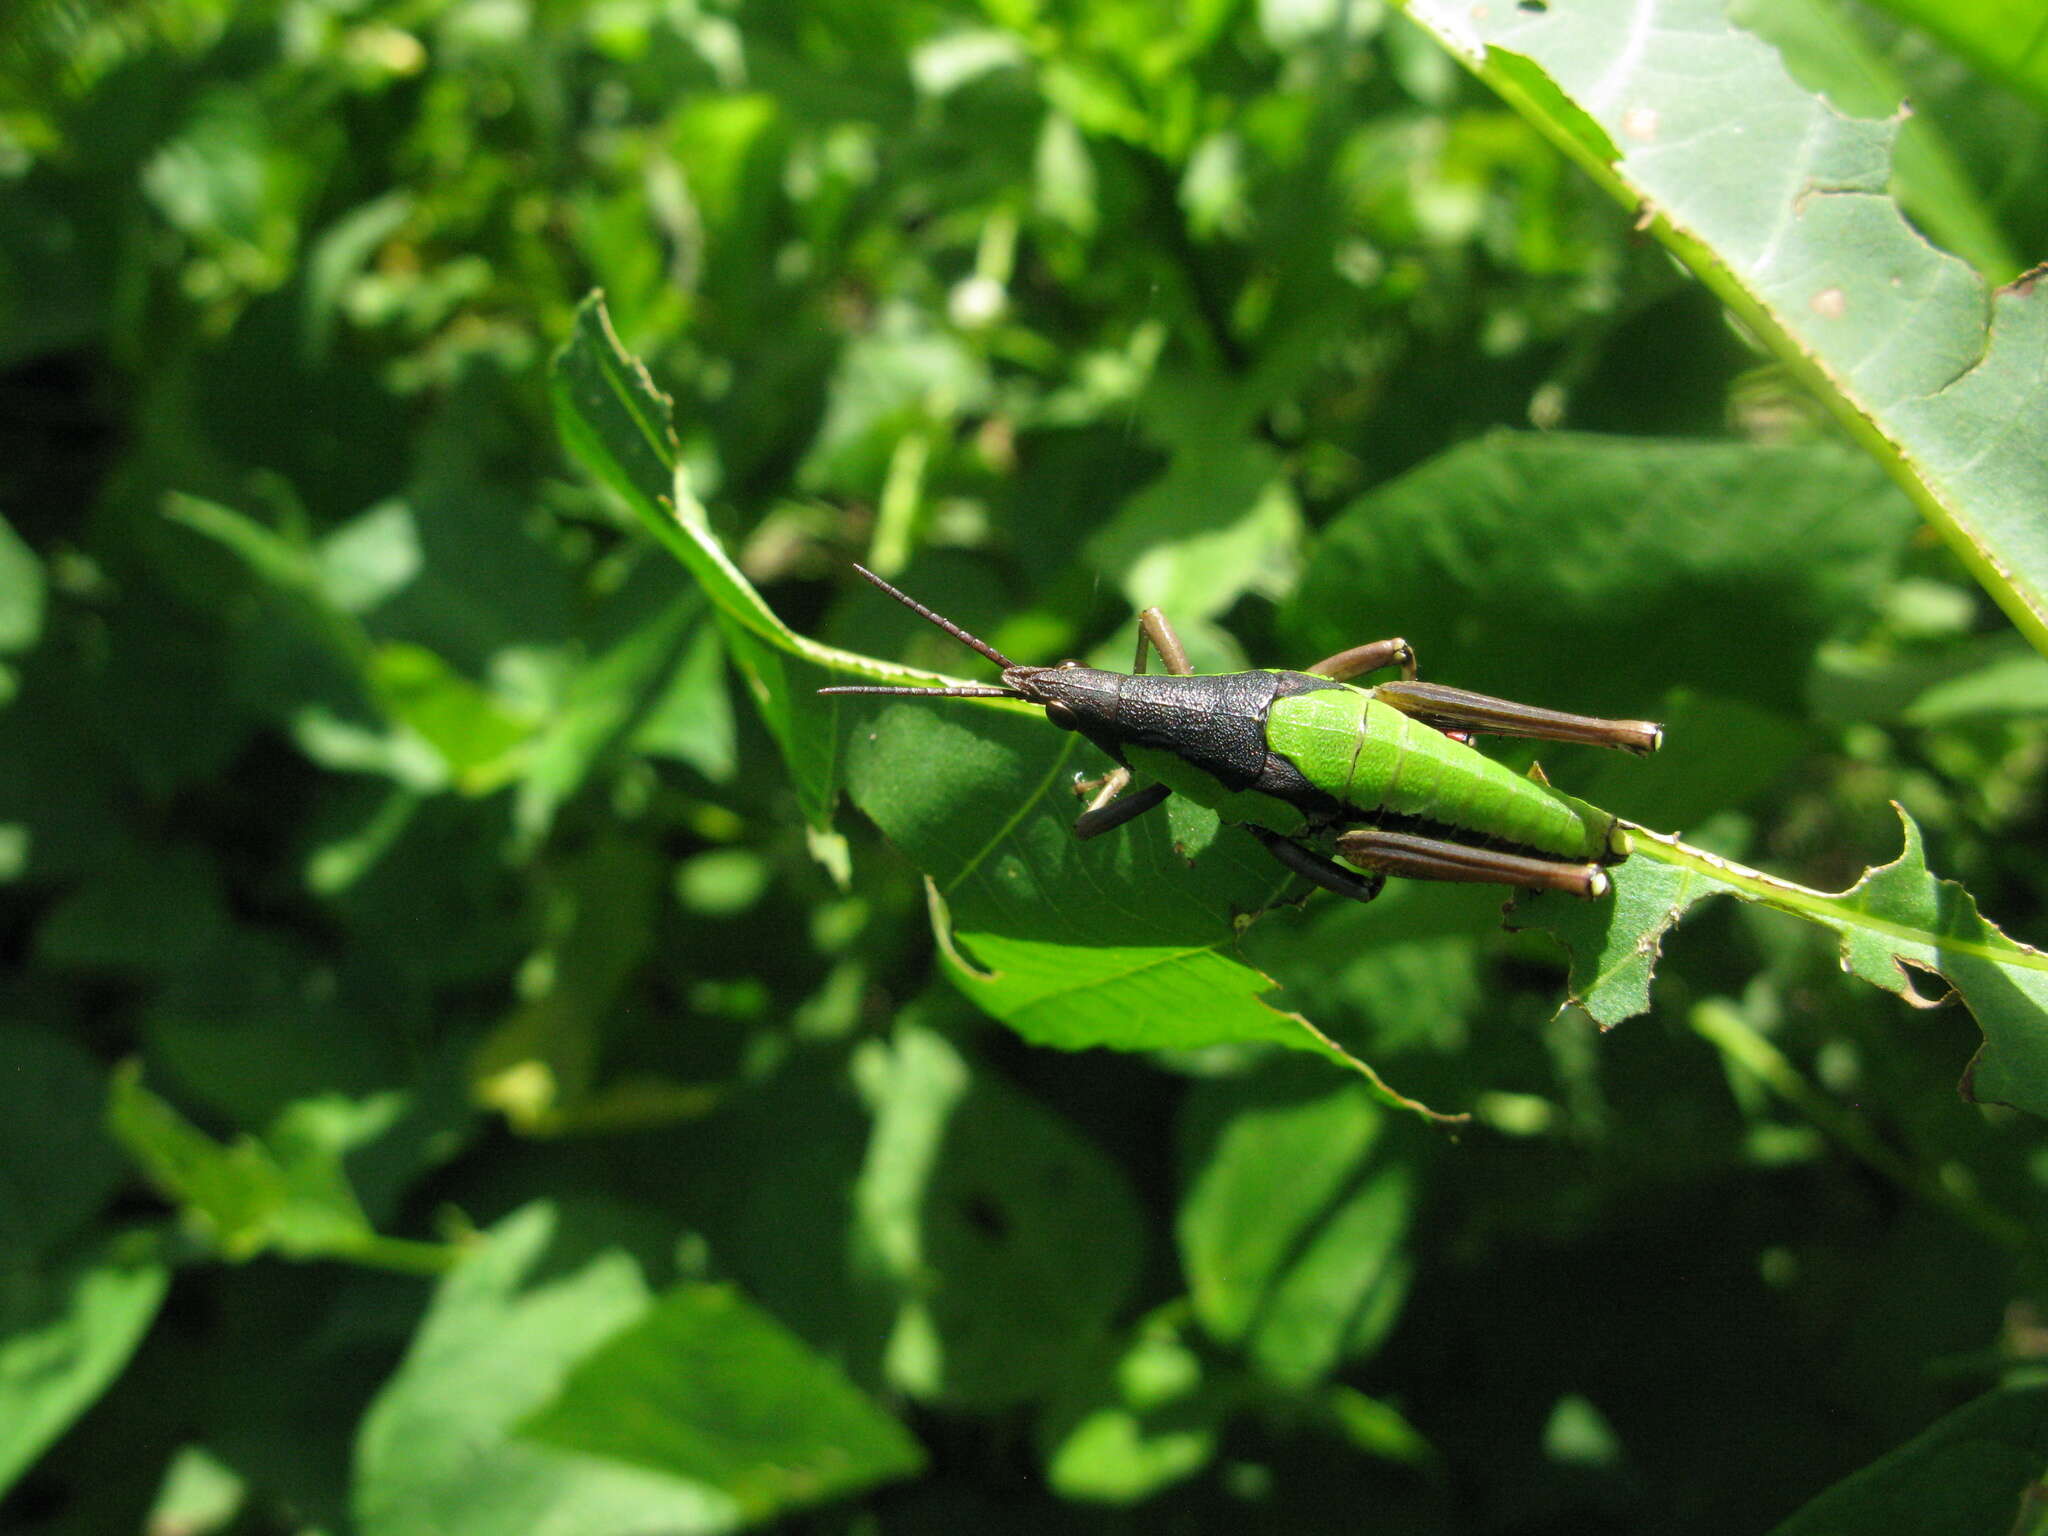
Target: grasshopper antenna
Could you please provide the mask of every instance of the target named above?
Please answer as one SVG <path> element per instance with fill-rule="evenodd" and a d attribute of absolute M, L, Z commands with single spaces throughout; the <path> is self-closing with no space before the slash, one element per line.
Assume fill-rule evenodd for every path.
<path fill-rule="evenodd" d="M 863 578 L 900 603 L 957 639 L 974 649 L 1003 670 L 1013 669 L 1017 664 L 998 650 L 899 590 L 874 572 L 854 561 L 852 568 Z"/>
<path fill-rule="evenodd" d="M 871 584 L 958 640 L 972 648 L 1006 672 L 1018 665 L 994 647 L 909 596 L 866 567 L 853 561 L 852 568 Z M 978 686 L 958 687 L 907 687 L 872 685 L 845 685 L 818 689 L 819 694 L 880 694 L 948 697 L 1025 699 L 1027 695 L 1010 688 Z"/>
<path fill-rule="evenodd" d="M 820 694 L 876 694 L 968 698 L 998 698 L 1024 700 L 1027 696 L 1017 691 L 994 687 L 920 687 L 873 685 L 838 685 L 815 690 Z"/>

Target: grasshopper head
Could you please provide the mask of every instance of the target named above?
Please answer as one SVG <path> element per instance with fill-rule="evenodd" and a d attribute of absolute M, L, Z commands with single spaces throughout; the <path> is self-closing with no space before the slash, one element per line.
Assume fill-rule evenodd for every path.
<path fill-rule="evenodd" d="M 1007 667 L 1003 673 L 1003 685 L 1020 697 L 1044 707 L 1049 721 L 1060 728 L 1092 735 L 1110 724 L 1116 701 L 1117 675 L 1070 661 L 1047 667 Z"/>

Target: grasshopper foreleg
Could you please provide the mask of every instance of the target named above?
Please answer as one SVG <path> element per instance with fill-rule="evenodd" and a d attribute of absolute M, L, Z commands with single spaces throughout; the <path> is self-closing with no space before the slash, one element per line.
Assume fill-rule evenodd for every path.
<path fill-rule="evenodd" d="M 1549 710 L 1411 678 L 1378 686 L 1373 696 L 1425 724 L 1441 729 L 1605 746 L 1644 755 L 1660 746 L 1663 728 L 1654 722 L 1639 720 L 1613 720 Z"/>
<path fill-rule="evenodd" d="M 1323 889 L 1363 903 L 1369 902 L 1379 895 L 1384 885 L 1384 875 L 1361 876 L 1267 829 L 1248 825 L 1247 830 L 1265 846 L 1281 864 Z"/>
<path fill-rule="evenodd" d="M 1162 610 L 1155 606 L 1144 610 L 1139 614 L 1137 647 L 1133 673 L 1142 675 L 1147 669 L 1148 649 L 1156 651 L 1169 674 L 1179 676 L 1191 675 L 1193 669 L 1184 645 Z"/>
<path fill-rule="evenodd" d="M 1096 780 L 1076 780 L 1076 793 L 1093 794 L 1087 807 L 1075 823 L 1076 838 L 1087 840 L 1119 827 L 1161 804 L 1172 793 L 1165 785 L 1153 783 L 1126 798 L 1121 798 L 1132 782 L 1131 769 L 1121 766 Z M 1138 620 L 1138 639 L 1133 674 L 1145 674 L 1149 652 L 1156 651 L 1169 674 L 1187 676 L 1193 671 L 1185 647 L 1162 610 L 1155 606 L 1142 610 Z"/>
<path fill-rule="evenodd" d="M 1337 850 L 1345 860 L 1381 875 L 1452 882 L 1496 883 L 1536 890 L 1555 890 L 1590 899 L 1606 894 L 1610 886 L 1608 875 L 1597 864 L 1554 860 L 1468 846 L 1432 838 L 1380 830 L 1358 830 L 1338 835 Z"/>
<path fill-rule="evenodd" d="M 1088 799 L 1087 811 L 1099 810 L 1124 792 L 1133 780 L 1130 768 L 1119 766 L 1111 771 L 1092 779 L 1077 774 L 1071 788 L 1076 796 Z"/>

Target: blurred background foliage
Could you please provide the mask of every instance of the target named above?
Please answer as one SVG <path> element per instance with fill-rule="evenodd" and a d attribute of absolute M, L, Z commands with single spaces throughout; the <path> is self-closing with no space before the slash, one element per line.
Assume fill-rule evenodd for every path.
<path fill-rule="evenodd" d="M 603 0 L 20 0 L 0 11 L 0 1474 L 9 1531 L 316 1532 L 1055 1529 L 1727 1532 L 1757 1529 L 2044 1355 L 2036 1245 L 2048 1171 L 2033 1122 L 1957 1102 L 1972 1026 L 1843 982 L 1825 936 L 1724 905 L 1673 941 L 1651 1015 L 1604 1039 L 1566 1013 L 1555 952 L 1498 928 L 1497 894 L 1419 889 L 1263 921 L 1246 945 L 1298 1005 L 1409 1091 L 1481 1122 L 1457 1144 L 1383 1111 L 1329 1066 L 1242 1049 L 1143 1058 L 1027 1048 L 938 981 L 919 877 L 860 817 L 817 832 L 687 578 L 557 446 L 544 365 L 591 287 L 675 404 L 687 471 L 744 570 L 800 631 L 957 672 L 963 655 L 843 574 L 861 556 L 1015 655 L 1127 657 L 1133 605 L 1166 603 L 1202 665 L 1285 664 L 1399 630 L 1438 679 L 1672 724 L 1655 764 L 1545 752 L 1560 784 L 1798 879 L 1833 887 L 1896 849 L 1893 798 L 2016 938 L 2043 933 L 2043 666 L 1868 465 L 1599 194 L 1399 16 L 1365 0 Z M 1867 113 L 1915 103 L 1898 192 L 1923 228 L 2001 282 L 2048 248 L 2047 93 L 1956 6 L 1935 40 L 1876 11 L 1813 1 L 1772 35 L 1800 79 Z"/>

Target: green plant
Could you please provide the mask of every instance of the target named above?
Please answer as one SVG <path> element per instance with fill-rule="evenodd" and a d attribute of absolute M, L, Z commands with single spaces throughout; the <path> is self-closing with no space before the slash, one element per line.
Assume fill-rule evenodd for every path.
<path fill-rule="evenodd" d="M 1467 1532 L 2024 1530 L 2038 1508 L 2041 1018 L 2043 863 L 2042 299 L 2020 269 L 2048 244 L 2039 71 L 1986 4 L 1876 11 L 1825 3 L 1227 4 L 277 4 L 0 10 L 0 1491 L 9 1530 L 472 1531 L 1162 1525 Z M 1442 682 L 1668 726 L 1648 762 L 1544 746 L 1556 781 L 1650 829 L 1597 906 L 1442 888 L 1289 905 L 1262 850 L 1183 805 L 1077 845 L 1068 783 L 1090 749 L 1005 704 L 839 710 L 811 690 L 850 676 L 924 682 L 959 663 L 948 641 L 840 573 L 858 556 L 1020 659 L 1129 661 L 1135 610 L 1165 605 L 1203 670 L 1307 661 L 1372 634 L 1405 634 Z M 1910 1011 L 1941 978 L 1970 1010 Z"/>

